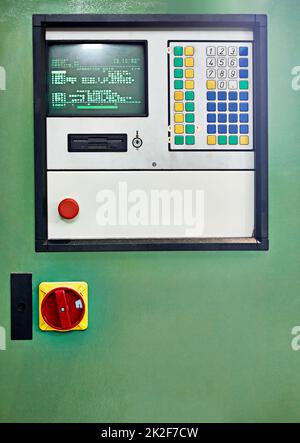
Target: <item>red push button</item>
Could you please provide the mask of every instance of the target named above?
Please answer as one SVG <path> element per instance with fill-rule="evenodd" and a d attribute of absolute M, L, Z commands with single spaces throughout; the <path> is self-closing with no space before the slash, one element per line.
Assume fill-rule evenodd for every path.
<path fill-rule="evenodd" d="M 72 219 L 76 217 L 79 212 L 79 206 L 76 200 L 75 200 L 71 198 L 66 198 L 60 202 L 58 207 L 58 211 L 61 217 L 67 219 Z"/>
<path fill-rule="evenodd" d="M 85 312 L 85 304 L 82 296 L 78 292 L 71 288 L 66 288 L 62 287 L 60 288 L 56 288 L 47 293 L 41 305 L 41 313 L 44 320 L 50 327 L 57 330 L 64 331 L 74 329 L 83 319 Z"/>

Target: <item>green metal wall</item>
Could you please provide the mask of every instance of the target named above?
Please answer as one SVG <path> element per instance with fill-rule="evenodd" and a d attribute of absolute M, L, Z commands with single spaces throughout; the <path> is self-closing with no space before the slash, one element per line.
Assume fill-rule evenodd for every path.
<path fill-rule="evenodd" d="M 300 64 L 300 2 L 296 0 L 169 0 L 121 0 L 0 0 L 0 65 L 5 67 L 7 75 L 6 91 L 0 91 L 0 184 L 1 194 L 0 325 L 10 330 L 10 298 L 9 277 L 11 272 L 33 272 L 34 286 L 34 337 L 32 342 L 13 342 L 7 337 L 7 351 L 0 351 L 0 421 L 20 422 L 65 421 L 125 422 L 153 421 L 186 422 L 197 421 L 300 421 L 300 354 L 291 349 L 291 328 L 300 324 L 299 220 L 300 148 L 299 126 L 300 110 L 300 92 L 292 89 L 291 69 Z M 269 20 L 269 115 L 270 159 L 270 252 L 259 252 L 44 253 L 34 253 L 34 188 L 31 17 L 32 13 L 267 13 Z M 90 328 L 85 333 L 63 334 L 42 333 L 38 329 L 37 306 L 37 284 L 44 280 L 75 280 L 87 280 L 90 286 Z"/>

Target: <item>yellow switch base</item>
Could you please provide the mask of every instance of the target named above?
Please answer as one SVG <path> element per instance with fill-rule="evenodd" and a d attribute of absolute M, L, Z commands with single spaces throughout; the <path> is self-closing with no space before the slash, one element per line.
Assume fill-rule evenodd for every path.
<path fill-rule="evenodd" d="M 39 328 L 43 331 L 48 331 L 65 332 L 77 330 L 86 330 L 88 327 L 88 284 L 82 281 L 80 282 L 44 282 L 40 283 L 39 288 Z M 68 288 L 73 289 L 80 294 L 84 301 L 85 307 L 85 312 L 83 317 L 79 324 L 73 328 L 69 330 L 58 330 L 53 328 L 48 324 L 45 321 L 42 315 L 41 309 L 42 303 L 47 294 L 52 290 L 57 288 Z"/>

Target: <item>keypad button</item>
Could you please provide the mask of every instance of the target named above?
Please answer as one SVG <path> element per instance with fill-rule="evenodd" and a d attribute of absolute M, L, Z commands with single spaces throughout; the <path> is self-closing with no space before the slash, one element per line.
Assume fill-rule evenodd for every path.
<path fill-rule="evenodd" d="M 226 134 L 227 132 L 227 125 L 218 125 L 218 133 L 221 134 Z"/>
<path fill-rule="evenodd" d="M 219 80 L 218 83 L 218 89 L 226 89 L 227 85 L 227 82 L 224 80 Z"/>
<path fill-rule="evenodd" d="M 239 67 L 248 67 L 248 58 L 240 58 L 239 61 Z"/>
<path fill-rule="evenodd" d="M 206 72 L 206 77 L 209 78 L 215 78 L 216 76 L 216 70 L 214 69 L 207 69 Z"/>
<path fill-rule="evenodd" d="M 241 101 L 247 101 L 248 99 L 248 92 L 240 92 L 239 95 L 239 97 Z"/>
<path fill-rule="evenodd" d="M 186 46 L 185 49 L 185 55 L 188 56 L 193 56 L 194 54 L 194 47 L 190 46 Z"/>
<path fill-rule="evenodd" d="M 195 143 L 195 137 L 191 135 L 188 135 L 185 137 L 186 145 L 194 145 Z"/>
<path fill-rule="evenodd" d="M 218 122 L 221 123 L 226 123 L 227 121 L 227 115 L 222 113 L 218 114 Z"/>
<path fill-rule="evenodd" d="M 174 56 L 182 56 L 183 54 L 183 47 L 179 46 L 175 46 L 173 52 Z"/>
<path fill-rule="evenodd" d="M 220 45 L 217 49 L 217 55 L 220 56 L 225 56 L 227 52 L 226 49 L 226 47 L 222 47 Z"/>
<path fill-rule="evenodd" d="M 212 135 L 208 136 L 207 137 L 207 144 L 210 145 L 215 145 L 216 143 L 216 136 Z"/>
<path fill-rule="evenodd" d="M 248 47 L 240 47 L 239 50 L 239 55 L 242 56 L 248 56 Z"/>
<path fill-rule="evenodd" d="M 237 54 L 237 47 L 229 47 L 228 50 L 228 55 L 231 56 L 236 56 Z"/>
<path fill-rule="evenodd" d="M 177 112 L 182 112 L 184 110 L 184 106 L 182 102 L 178 102 L 174 103 L 174 111 Z"/>
<path fill-rule="evenodd" d="M 188 78 L 194 78 L 194 70 L 192 69 L 186 69 L 185 72 L 185 77 Z"/>
<path fill-rule="evenodd" d="M 179 124 L 175 124 L 177 125 L 174 125 L 174 132 L 177 134 L 183 134 L 184 132 L 184 125 Z"/>
<path fill-rule="evenodd" d="M 230 90 L 234 90 L 238 88 L 237 87 L 238 85 L 236 80 L 229 80 L 228 83 L 228 87 Z"/>
<path fill-rule="evenodd" d="M 228 78 L 232 79 L 233 78 L 237 78 L 237 70 L 233 69 L 229 69 L 228 72 Z"/>
<path fill-rule="evenodd" d="M 248 112 L 249 108 L 248 103 L 240 103 L 239 106 L 239 110 L 242 112 Z"/>
<path fill-rule="evenodd" d="M 175 57 L 174 60 L 174 67 L 183 67 L 183 58 L 179 57 Z"/>
<path fill-rule="evenodd" d="M 249 143 L 249 137 L 247 136 L 240 136 L 240 145 L 248 145 Z"/>
<path fill-rule="evenodd" d="M 216 111 L 216 103 L 214 102 L 208 102 L 207 105 L 207 110 L 208 112 L 212 112 Z"/>
<path fill-rule="evenodd" d="M 237 145 L 238 143 L 238 136 L 232 135 L 230 135 L 229 138 L 229 144 L 232 145 Z"/>
<path fill-rule="evenodd" d="M 228 66 L 231 68 L 236 67 L 237 65 L 237 59 L 235 58 L 229 58 L 228 62 Z"/>
<path fill-rule="evenodd" d="M 174 89 L 183 89 L 183 81 L 181 80 L 175 80 L 174 83 Z"/>
<path fill-rule="evenodd" d="M 239 77 L 242 78 L 248 78 L 248 70 L 246 69 L 240 69 L 239 72 Z"/>
<path fill-rule="evenodd" d="M 232 112 L 236 112 L 238 110 L 238 106 L 237 103 L 229 103 L 229 111 Z"/>
<path fill-rule="evenodd" d="M 194 89 L 194 81 L 192 80 L 186 80 L 185 83 L 185 89 Z"/>
<path fill-rule="evenodd" d="M 220 67 L 226 67 L 227 63 L 227 62 L 226 58 L 218 58 L 217 61 L 217 65 Z"/>
<path fill-rule="evenodd" d="M 213 58 L 210 57 L 206 59 L 206 63 L 207 67 L 215 67 L 216 65 L 216 60 L 217 59 Z"/>
<path fill-rule="evenodd" d="M 182 123 L 184 120 L 184 116 L 181 112 L 181 115 L 180 113 L 176 113 L 174 116 L 174 122 L 178 123 Z"/>
<path fill-rule="evenodd" d="M 238 115 L 236 114 L 229 114 L 229 122 L 232 123 L 236 123 L 238 120 Z"/>
<path fill-rule="evenodd" d="M 185 121 L 188 123 L 194 123 L 195 119 L 195 117 L 193 113 L 186 113 L 185 116 Z"/>
<path fill-rule="evenodd" d="M 179 100 L 183 100 L 184 96 L 182 91 L 175 91 L 174 94 L 174 99 L 178 101 Z"/>
<path fill-rule="evenodd" d="M 239 119 L 240 123 L 248 123 L 249 119 L 249 118 L 248 114 L 240 114 Z"/>
<path fill-rule="evenodd" d="M 174 141 L 175 141 L 175 145 L 183 145 L 184 143 L 184 136 L 176 135 Z"/>
<path fill-rule="evenodd" d="M 186 58 L 185 59 L 185 66 L 188 67 L 193 67 L 194 65 L 194 58 L 188 57 Z"/>
<path fill-rule="evenodd" d="M 185 100 L 194 100 L 194 91 L 186 91 L 185 94 Z"/>
<path fill-rule="evenodd" d="M 240 80 L 239 83 L 239 87 L 241 90 L 245 90 L 249 88 L 249 84 L 247 80 Z"/>
<path fill-rule="evenodd" d="M 214 80 L 207 80 L 206 85 L 207 89 L 216 89 L 216 81 Z"/>
<path fill-rule="evenodd" d="M 219 91 L 218 94 L 218 100 L 226 100 L 227 94 L 225 91 Z"/>
<path fill-rule="evenodd" d="M 238 96 L 237 92 L 235 91 L 230 91 L 228 95 L 229 96 L 229 100 L 232 101 L 233 101 L 237 100 Z"/>
<path fill-rule="evenodd" d="M 224 112 L 225 110 L 226 112 L 227 104 L 224 102 L 219 102 L 218 105 L 218 111 Z"/>
<path fill-rule="evenodd" d="M 207 92 L 207 100 L 216 100 L 216 92 L 214 91 L 211 91 Z"/>
<path fill-rule="evenodd" d="M 240 134 L 248 134 L 249 130 L 249 126 L 247 125 L 240 125 Z"/>
<path fill-rule="evenodd" d="M 207 125 L 207 133 L 210 134 L 215 134 L 216 132 L 216 125 Z"/>
<path fill-rule="evenodd" d="M 229 125 L 229 133 L 232 134 L 237 134 L 238 132 L 238 126 L 236 125 Z"/>
<path fill-rule="evenodd" d="M 209 56 L 215 56 L 216 54 L 216 48 L 212 46 L 210 46 L 206 48 L 206 55 Z"/>
<path fill-rule="evenodd" d="M 219 69 L 218 68 L 217 73 L 218 78 L 223 79 L 225 79 L 227 76 L 227 70 L 225 69 Z"/>
<path fill-rule="evenodd" d="M 183 78 L 183 69 L 175 69 L 174 72 L 174 77 L 177 78 Z"/>
<path fill-rule="evenodd" d="M 227 143 L 227 136 L 218 136 L 218 144 L 221 145 L 226 145 Z"/>
<path fill-rule="evenodd" d="M 186 102 L 185 105 L 185 110 L 188 112 L 192 112 L 194 111 L 194 107 L 195 107 L 193 102 Z"/>
<path fill-rule="evenodd" d="M 195 126 L 191 124 L 186 124 L 185 129 L 186 134 L 194 134 L 195 130 Z"/>
<path fill-rule="evenodd" d="M 207 114 L 207 121 L 208 123 L 212 123 L 216 122 L 216 114 Z"/>

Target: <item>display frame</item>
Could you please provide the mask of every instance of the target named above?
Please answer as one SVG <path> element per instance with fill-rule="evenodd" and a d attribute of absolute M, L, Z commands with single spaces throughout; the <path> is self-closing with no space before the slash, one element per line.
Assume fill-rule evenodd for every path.
<path fill-rule="evenodd" d="M 49 115 L 48 99 L 49 85 L 48 79 L 49 67 L 49 50 L 51 46 L 56 45 L 65 45 L 70 44 L 74 45 L 78 44 L 82 44 L 83 40 L 56 40 L 46 41 L 45 51 L 46 59 L 46 87 L 45 91 L 46 97 L 46 117 L 49 118 L 91 118 L 96 117 L 107 118 L 112 118 L 149 117 L 149 94 L 148 87 L 149 89 L 148 80 L 148 41 L 143 39 L 133 40 L 124 39 L 120 40 L 106 39 L 98 39 L 96 40 L 89 40 L 87 44 L 130 44 L 134 45 L 139 44 L 143 45 L 144 51 L 144 98 L 145 100 L 144 113 L 130 113 L 122 115 L 113 114 L 109 115 L 108 114 L 104 115 L 96 112 L 92 115 L 88 115 L 83 112 L 79 112 L 75 114 L 55 115 Z"/>

